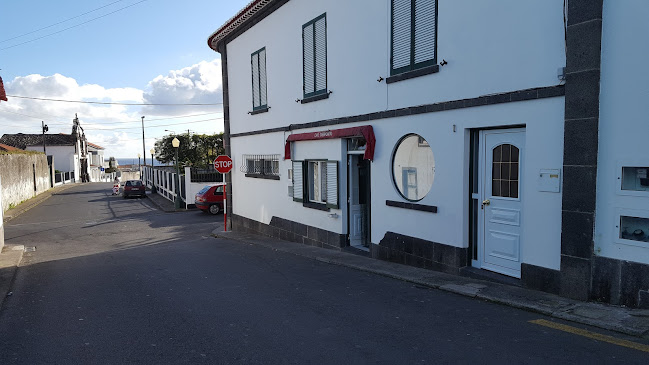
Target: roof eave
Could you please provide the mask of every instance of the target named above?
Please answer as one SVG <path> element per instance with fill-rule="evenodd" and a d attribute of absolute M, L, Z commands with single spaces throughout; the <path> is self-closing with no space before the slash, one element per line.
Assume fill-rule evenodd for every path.
<path fill-rule="evenodd" d="M 253 0 L 245 7 L 208 37 L 207 42 L 209 47 L 214 51 L 219 52 L 219 46 L 224 39 L 243 25 L 252 19 L 257 13 L 275 0 Z"/>

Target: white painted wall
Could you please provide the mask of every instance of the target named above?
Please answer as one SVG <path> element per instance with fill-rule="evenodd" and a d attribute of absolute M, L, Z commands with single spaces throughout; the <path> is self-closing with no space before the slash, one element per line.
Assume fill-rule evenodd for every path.
<path fill-rule="evenodd" d="M 390 1 L 292 0 L 227 45 L 231 127 L 233 134 L 422 104 L 474 97 L 486 94 L 538 87 L 557 85 L 557 69 L 565 65 L 562 0 L 526 1 L 506 0 L 486 3 L 481 1 L 439 2 L 438 61 L 449 61 L 438 73 L 391 84 L 375 81 L 389 76 Z M 373 124 L 377 142 L 374 161 L 371 165 L 372 199 L 371 242 L 376 244 L 390 231 L 459 247 L 468 246 L 468 191 L 469 129 L 526 124 L 527 152 L 522 177 L 526 184 L 522 189 L 524 231 L 521 252 L 522 262 L 554 269 L 560 268 L 561 194 L 537 191 L 536 185 L 539 169 L 560 169 L 563 164 L 564 97 L 463 109 L 330 127 L 341 128 Z M 341 217 L 330 219 L 328 213 L 303 207 L 288 195 L 290 161 L 280 160 L 280 181 L 248 178 L 239 170 L 243 154 L 283 154 L 287 131 L 267 134 L 232 138 L 234 213 L 267 224 L 276 216 L 339 233 L 347 233 L 346 208 L 332 211 Z M 430 193 L 418 203 L 439 206 L 436 214 L 385 206 L 385 200 L 403 201 L 393 184 L 391 158 L 398 139 L 409 133 L 418 133 L 428 141 L 435 157 L 435 178 Z M 302 55 L 301 32 L 303 23 L 327 12 L 328 88 L 333 92 L 328 99 L 302 105 L 294 101 L 302 98 Z M 340 161 L 340 206 L 345 208 L 346 194 L 344 140 L 294 142 L 294 159 L 327 159 Z M 266 46 L 269 112 L 252 116 L 250 54 Z M 300 129 L 297 133 L 327 129 Z"/>
<path fill-rule="evenodd" d="M 75 171 L 74 158 L 75 154 L 75 150 L 74 146 L 46 146 L 46 150 L 47 154 L 53 156 L 53 162 L 56 169 L 63 172 Z M 25 150 L 37 151 L 42 152 L 42 146 L 28 146 Z"/>
<path fill-rule="evenodd" d="M 603 11 L 602 55 L 600 105 L 596 222 L 595 229 L 595 253 L 607 257 L 644 263 L 649 263 L 649 241 L 635 245 L 615 243 L 618 239 L 618 213 L 624 209 L 628 215 L 649 216 L 649 193 L 635 195 L 622 195 L 618 187 L 621 166 L 649 166 L 649 125 L 647 117 L 649 113 L 649 74 L 646 69 L 649 59 L 649 2 L 642 0 L 615 1 L 605 0 Z"/>
<path fill-rule="evenodd" d="M 438 62 L 444 59 L 449 63 L 437 73 L 388 85 L 376 79 L 389 77 L 390 29 L 390 1 L 292 0 L 227 45 L 231 125 L 231 133 L 278 127 L 292 124 L 372 112 L 401 107 L 473 97 L 493 93 L 558 84 L 557 69 L 565 65 L 562 0 L 533 1 L 503 0 L 495 2 L 472 0 L 439 2 L 438 47 Z M 333 91 L 329 99 L 302 105 L 294 101 L 302 98 L 302 25 L 325 12 L 327 13 L 328 89 Z M 250 54 L 266 46 L 269 112 L 251 116 L 247 113 L 252 110 Z"/>

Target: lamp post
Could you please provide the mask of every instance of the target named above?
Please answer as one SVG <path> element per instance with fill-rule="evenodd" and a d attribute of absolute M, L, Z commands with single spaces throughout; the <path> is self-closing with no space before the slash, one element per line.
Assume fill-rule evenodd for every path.
<path fill-rule="evenodd" d="M 179 177 L 178 154 L 178 150 L 180 145 L 180 141 L 175 137 L 172 141 L 172 145 L 175 150 L 175 154 L 176 172 L 177 172 L 176 177 L 175 183 L 176 197 L 174 201 L 175 205 L 175 209 L 179 209 L 180 207 L 180 197 L 178 185 L 180 180 Z"/>
<path fill-rule="evenodd" d="M 140 160 L 141 156 L 138 152 L 138 169 L 140 173 L 140 181 L 142 178 L 142 170 Z"/>
<path fill-rule="evenodd" d="M 152 188 L 151 189 L 154 194 L 156 192 L 155 181 L 155 176 L 153 168 L 154 164 L 154 159 L 155 149 L 152 148 L 150 151 L 151 155 L 151 163 L 150 176 Z"/>

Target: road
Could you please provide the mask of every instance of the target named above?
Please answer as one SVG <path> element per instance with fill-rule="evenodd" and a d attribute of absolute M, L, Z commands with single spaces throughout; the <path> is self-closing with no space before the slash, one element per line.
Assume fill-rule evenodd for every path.
<path fill-rule="evenodd" d="M 0 364 L 169 364 L 184 363 L 319 364 L 536 363 L 603 363 L 648 364 L 649 353 L 538 325 L 531 320 L 553 320 L 540 315 L 427 288 L 388 278 L 239 242 L 212 238 L 209 233 L 221 223 L 221 218 L 197 212 L 162 213 L 146 199 L 125 199 L 110 195 L 111 184 L 85 184 L 63 191 L 5 225 L 7 242 L 37 248 L 25 254 L 12 287 L 13 293 L 0 310 Z M 647 341 L 568 323 L 569 325 L 647 346 Z"/>

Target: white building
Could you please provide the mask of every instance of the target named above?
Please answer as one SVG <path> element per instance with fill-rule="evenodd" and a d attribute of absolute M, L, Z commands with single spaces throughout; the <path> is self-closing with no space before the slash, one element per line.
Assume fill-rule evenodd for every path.
<path fill-rule="evenodd" d="M 371 252 L 372 257 L 454 273 L 494 272 L 519 279 L 523 285 L 583 300 L 591 299 L 649 308 L 649 150 L 643 142 L 649 134 L 646 121 L 649 77 L 643 66 L 649 59 L 648 25 L 649 3 L 639 0 L 621 2 L 580 0 L 443 2 L 418 0 L 346 1 L 340 0 L 254 0 L 208 38 L 208 45 L 222 55 L 226 150 L 236 163 L 231 178 L 232 226 L 288 240 L 339 249 L 350 246 Z"/>

